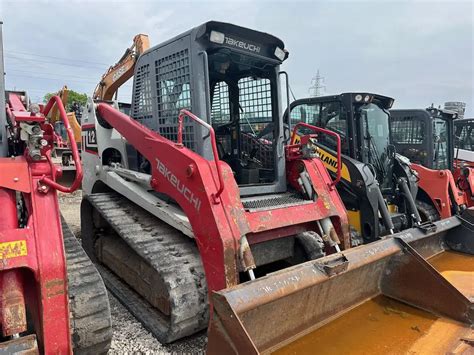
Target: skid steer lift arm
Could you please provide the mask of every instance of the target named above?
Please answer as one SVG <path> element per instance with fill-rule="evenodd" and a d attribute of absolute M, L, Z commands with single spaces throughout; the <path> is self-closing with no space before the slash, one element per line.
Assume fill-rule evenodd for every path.
<path fill-rule="evenodd" d="M 293 146 L 299 146 L 299 144 L 295 144 L 295 139 L 297 135 L 298 129 L 302 127 L 309 129 L 315 132 L 323 133 L 335 137 L 336 141 L 337 161 L 337 170 L 336 177 L 331 183 L 329 187 L 334 188 L 341 179 L 341 174 L 342 170 L 341 168 L 342 164 L 341 147 L 341 139 L 339 135 L 333 131 L 305 123 L 300 122 L 296 124 L 293 130 L 291 140 L 292 145 L 289 146 L 290 149 Z M 313 136 L 309 135 L 307 139 L 316 138 L 318 137 L 314 134 Z M 306 143 L 304 137 L 301 139 L 301 143 L 304 144 Z"/>

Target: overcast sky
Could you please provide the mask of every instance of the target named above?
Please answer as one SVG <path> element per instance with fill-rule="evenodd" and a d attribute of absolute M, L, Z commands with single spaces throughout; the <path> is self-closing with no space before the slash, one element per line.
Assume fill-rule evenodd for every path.
<path fill-rule="evenodd" d="M 395 98 L 395 108 L 423 108 L 432 103 L 438 105 L 450 100 L 467 102 L 467 116 L 474 116 L 473 85 L 473 30 L 473 1 L 467 1 L 293 1 L 197 1 L 193 2 L 85 1 L 42 1 L 1 0 L 0 5 L 0 18 L 4 23 L 3 29 L 7 88 L 27 89 L 36 102 L 47 92 L 57 91 L 64 83 L 74 90 L 91 94 L 102 73 L 119 59 L 137 33 L 148 33 L 152 46 L 209 20 L 225 21 L 271 33 L 283 40 L 291 55 L 282 67 L 289 72 L 291 86 L 297 98 L 308 96 L 311 80 L 318 69 L 324 77 L 327 94 L 361 90 L 383 94 Z M 130 100 L 132 87 L 130 82 L 120 90 L 120 99 Z"/>

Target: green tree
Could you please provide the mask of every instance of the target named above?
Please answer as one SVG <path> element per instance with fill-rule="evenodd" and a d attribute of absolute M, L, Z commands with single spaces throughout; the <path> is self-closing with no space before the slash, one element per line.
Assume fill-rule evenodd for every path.
<path fill-rule="evenodd" d="M 87 99 L 87 94 L 83 93 L 79 93 L 72 90 L 68 90 L 68 95 L 66 109 L 67 112 L 71 112 L 73 109 L 71 108 L 75 101 L 78 105 L 82 107 L 86 105 Z M 43 100 L 46 104 L 47 103 L 51 97 L 57 94 L 58 93 L 46 93 Z"/>

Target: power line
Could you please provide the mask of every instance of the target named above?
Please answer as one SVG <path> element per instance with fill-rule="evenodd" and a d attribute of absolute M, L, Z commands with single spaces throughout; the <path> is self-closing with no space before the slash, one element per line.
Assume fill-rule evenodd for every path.
<path fill-rule="evenodd" d="M 17 51 L 5 51 L 6 54 L 10 53 L 15 54 L 21 54 L 31 56 L 46 58 L 56 59 L 70 61 L 85 63 L 91 64 L 95 64 L 107 66 L 109 64 L 99 62 L 87 61 L 70 58 L 61 57 L 53 56 L 43 55 L 32 53 Z"/>
<path fill-rule="evenodd" d="M 24 58 L 12 55 L 5 54 L 6 59 L 7 58 L 19 60 L 24 60 L 35 63 L 44 63 L 58 65 L 68 66 L 84 68 L 104 69 L 103 67 L 86 65 L 81 65 L 70 63 L 62 63 L 42 60 L 30 58 Z"/>
<path fill-rule="evenodd" d="M 26 71 L 14 69 L 10 69 L 12 70 L 7 70 L 6 73 L 7 75 L 11 72 L 23 74 L 39 74 L 55 76 L 69 78 L 78 78 L 82 79 L 86 78 L 83 76 L 71 75 L 67 74 L 55 73 L 50 73 L 34 71 Z M 92 79 L 94 78 L 90 77 L 91 80 L 94 80 Z M 90 79 L 88 78 L 87 78 L 85 79 Z"/>
<path fill-rule="evenodd" d="M 76 82 L 90 84 L 97 84 L 97 82 L 80 80 L 74 79 L 65 79 L 67 80 L 60 78 L 52 78 L 37 76 L 26 75 L 16 74 L 11 74 L 6 76 L 19 77 L 32 78 L 46 80 L 63 81 Z"/>

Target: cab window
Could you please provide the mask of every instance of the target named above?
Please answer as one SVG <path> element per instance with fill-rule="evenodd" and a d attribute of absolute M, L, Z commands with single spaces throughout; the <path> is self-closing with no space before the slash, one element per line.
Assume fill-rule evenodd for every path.
<path fill-rule="evenodd" d="M 347 128 L 347 121 L 345 112 L 342 109 L 341 102 L 325 102 L 327 103 L 322 103 L 321 108 L 320 121 L 319 126 L 332 131 L 340 135 L 341 141 L 341 149 L 343 154 L 349 154 L 349 150 Z M 337 143 L 333 136 L 331 136 L 324 134 L 320 134 L 319 140 L 322 144 L 327 146 L 331 149 L 335 151 L 337 150 Z"/>
<path fill-rule="evenodd" d="M 294 126 L 298 123 L 302 122 L 314 125 L 318 125 L 320 113 L 320 103 L 316 104 L 302 104 L 294 107 L 291 111 L 290 118 L 291 116 L 291 125 Z"/>
<path fill-rule="evenodd" d="M 290 114 L 291 124 L 293 128 L 297 123 L 302 122 L 333 131 L 339 134 L 341 138 L 341 148 L 343 154 L 349 154 L 349 148 L 347 136 L 347 121 L 345 112 L 343 110 L 340 102 L 334 101 L 335 102 L 311 103 L 301 104 L 293 107 Z M 323 145 L 335 151 L 337 150 L 337 143 L 335 138 L 326 134 L 320 133 L 318 139 L 318 141 Z M 309 129 L 300 129 L 299 135 L 314 133 Z"/>

